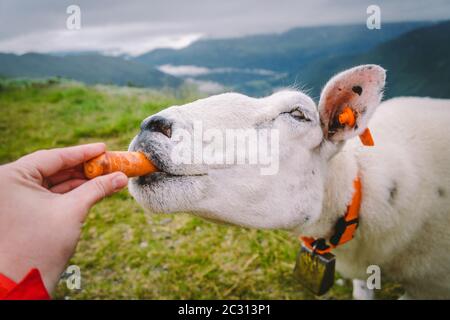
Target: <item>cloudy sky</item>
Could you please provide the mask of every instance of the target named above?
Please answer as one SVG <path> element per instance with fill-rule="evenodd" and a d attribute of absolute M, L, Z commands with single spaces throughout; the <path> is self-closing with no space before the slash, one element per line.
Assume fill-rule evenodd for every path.
<path fill-rule="evenodd" d="M 365 24 L 368 4 L 377 4 L 381 9 L 381 22 L 421 20 L 437 20 L 450 19 L 450 1 L 446 0 L 301 0 L 196 0 L 95 0 L 0 0 L 0 52 L 26 53 L 31 52 L 101 51 L 110 54 L 122 54 L 137 55 L 153 49 L 162 47 L 181 48 L 200 38 L 233 37 L 254 34 L 280 32 L 296 26 L 327 25 L 357 23 Z M 81 30 L 67 30 L 66 21 L 69 16 L 66 12 L 67 7 L 74 4 L 81 8 Z"/>

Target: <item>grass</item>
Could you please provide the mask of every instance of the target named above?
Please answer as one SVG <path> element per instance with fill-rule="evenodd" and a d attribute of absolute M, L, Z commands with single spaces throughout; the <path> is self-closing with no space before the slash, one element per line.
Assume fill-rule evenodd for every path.
<path fill-rule="evenodd" d="M 80 266 L 82 278 L 82 290 L 70 291 L 63 280 L 58 286 L 55 297 L 59 299 L 277 299 L 315 299 L 291 277 L 299 242 L 292 234 L 280 231 L 262 231 L 212 224 L 187 215 L 146 215 L 125 190 L 102 201 L 92 209 L 82 232 L 82 237 L 76 252 L 70 263 Z M 140 89 L 107 87 L 88 87 L 81 84 L 52 79 L 39 81 L 0 81 L 0 163 L 12 161 L 25 154 L 40 149 L 66 146 L 96 141 L 105 141 L 110 149 L 125 150 L 130 140 L 137 132 L 140 122 L 147 116 L 173 104 L 180 104 L 194 99 L 189 90 L 185 92 L 158 92 Z M 351 287 L 349 281 L 344 281 L 321 299 L 351 299 Z M 384 283 L 379 298 L 396 298 L 401 291 L 398 286 Z"/>

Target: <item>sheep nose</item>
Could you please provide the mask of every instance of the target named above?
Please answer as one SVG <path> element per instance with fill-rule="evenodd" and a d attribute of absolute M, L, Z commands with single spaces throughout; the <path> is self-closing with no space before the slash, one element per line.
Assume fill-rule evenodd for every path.
<path fill-rule="evenodd" d="M 153 116 L 143 121 L 141 125 L 141 131 L 159 132 L 170 138 L 172 133 L 172 121 L 160 116 Z"/>

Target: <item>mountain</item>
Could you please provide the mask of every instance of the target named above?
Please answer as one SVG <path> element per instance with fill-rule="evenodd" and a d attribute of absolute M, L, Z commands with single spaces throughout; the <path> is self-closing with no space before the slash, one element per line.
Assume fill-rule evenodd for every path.
<path fill-rule="evenodd" d="M 292 73 L 278 82 L 272 82 L 270 86 L 281 86 L 294 83 L 299 79 L 303 79 L 301 83 L 307 86 L 315 97 L 319 96 L 320 90 L 331 76 L 337 72 L 356 65 L 370 63 L 379 64 L 388 70 L 387 85 L 385 93 L 386 97 L 403 96 L 427 96 L 439 98 L 450 98 L 450 21 L 444 22 L 410 31 L 394 39 L 381 44 L 365 53 L 353 55 L 348 54 L 326 59 L 320 59 L 311 64 Z"/>
<path fill-rule="evenodd" d="M 317 57 L 327 57 L 351 52 L 358 53 L 367 51 L 378 44 L 394 38 L 404 33 L 431 24 L 428 22 L 406 22 L 402 23 L 387 23 L 383 25 L 381 30 L 370 30 L 363 24 L 355 25 L 309 27 L 295 28 L 283 33 L 276 34 L 249 36 L 238 38 L 200 40 L 183 49 L 158 49 L 137 57 L 133 60 L 154 66 L 167 64 L 176 65 L 193 65 L 211 68 L 227 67 L 245 69 L 265 69 L 282 72 L 291 71 L 293 67 L 300 66 Z"/>
<path fill-rule="evenodd" d="M 150 66 L 134 61 L 130 61 L 116 57 L 103 56 L 95 53 L 88 54 L 60 56 L 32 53 L 28 53 L 23 55 L 7 54 L 0 53 L 0 75 L 10 77 L 22 77 L 37 78 L 55 76 L 59 76 L 76 80 L 91 84 L 103 83 L 108 84 L 141 86 L 146 87 L 178 87 L 183 81 L 180 79 L 161 72 Z"/>
<path fill-rule="evenodd" d="M 368 63 L 380 64 L 388 70 L 388 81 L 386 89 L 386 97 L 413 95 L 450 98 L 450 21 L 443 22 L 412 22 L 383 24 L 381 30 L 368 30 L 365 25 L 298 28 L 279 34 L 254 36 L 231 39 L 203 40 L 181 50 L 156 50 L 136 58 L 136 60 L 152 66 L 169 65 L 173 68 L 191 65 L 207 68 L 208 72 L 185 76 L 204 81 L 214 81 L 226 86 L 232 90 L 255 96 L 270 94 L 275 89 L 279 87 L 294 86 L 307 89 L 312 96 L 317 99 L 323 86 L 330 77 L 337 72 L 356 65 Z"/>
<path fill-rule="evenodd" d="M 209 72 L 193 75 L 184 75 L 183 78 L 193 78 L 197 80 L 216 82 L 235 90 L 252 95 L 260 95 L 271 91 L 274 84 L 282 83 L 282 79 L 287 79 L 286 74 L 307 67 L 315 61 L 332 59 L 337 56 L 364 53 L 384 42 L 388 41 L 414 29 L 430 25 L 432 22 L 404 22 L 400 23 L 385 23 L 380 30 L 368 30 L 365 24 L 353 25 L 308 27 L 295 28 L 283 33 L 249 36 L 239 38 L 219 39 L 207 39 L 198 41 L 183 49 L 158 49 L 137 57 L 133 60 L 152 66 L 183 66 L 190 65 L 208 68 Z"/>
<path fill-rule="evenodd" d="M 39 77 L 58 76 L 70 78 L 91 84 L 98 83 L 155 87 L 178 87 L 186 79 L 202 87 L 210 87 L 222 91 L 222 87 L 254 96 L 269 94 L 279 87 L 294 86 L 307 89 L 314 98 L 318 98 L 322 87 L 334 73 L 359 64 L 372 63 L 380 64 L 388 70 L 388 80 L 386 96 L 414 95 L 450 98 L 450 21 L 442 22 L 421 22 L 385 23 L 380 30 L 368 30 L 365 25 L 357 25 L 298 28 L 282 33 L 227 39 L 214 39 L 198 41 L 183 49 L 159 49 L 135 58 L 103 56 L 95 52 L 65 53 L 50 55 L 31 53 L 23 55 L 0 54 L 0 76 L 19 77 Z"/>

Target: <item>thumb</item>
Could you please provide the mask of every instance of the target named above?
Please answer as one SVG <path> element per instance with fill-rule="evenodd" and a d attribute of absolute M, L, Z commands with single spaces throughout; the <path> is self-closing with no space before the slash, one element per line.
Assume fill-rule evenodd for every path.
<path fill-rule="evenodd" d="M 126 186 L 128 181 L 127 177 L 124 173 L 120 172 L 116 172 L 110 174 L 98 177 L 88 181 L 77 188 L 68 193 L 67 195 L 85 205 L 89 208 L 102 199 L 120 190 Z"/>

